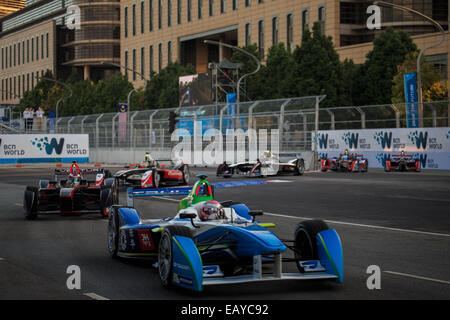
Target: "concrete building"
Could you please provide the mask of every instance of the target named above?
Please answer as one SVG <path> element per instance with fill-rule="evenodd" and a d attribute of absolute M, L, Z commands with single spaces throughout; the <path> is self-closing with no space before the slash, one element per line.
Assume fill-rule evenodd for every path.
<path fill-rule="evenodd" d="M 44 74 L 48 68 L 58 79 L 65 79 L 73 68 L 77 69 L 82 77 L 96 80 L 103 79 L 117 72 L 118 68 L 103 64 L 101 62 L 118 63 L 120 58 L 120 4 L 118 0 L 29 0 L 23 9 L 8 15 L 0 19 L 0 50 L 1 67 L 0 71 L 1 93 L 0 104 L 16 104 L 25 91 L 30 90 L 38 82 L 38 77 Z M 80 27 L 75 29 L 68 26 L 66 19 L 75 13 L 79 15 Z M 80 12 L 68 10 L 71 5 L 76 5 Z"/>
<path fill-rule="evenodd" d="M 372 41 L 378 31 L 367 29 L 366 22 L 369 16 L 366 11 L 369 2 L 353 0 L 160 0 L 121 0 L 121 64 L 147 77 L 153 71 L 157 72 L 166 66 L 168 62 L 177 60 L 183 64 L 192 63 L 198 73 L 207 72 L 209 62 L 217 62 L 231 57 L 230 49 L 204 44 L 205 39 L 220 41 L 233 45 L 242 46 L 256 43 L 265 55 L 274 43 L 283 42 L 291 49 L 300 44 L 303 31 L 312 28 L 314 21 L 320 21 L 326 35 L 331 36 L 341 59 L 350 58 L 356 63 L 364 63 L 366 54 L 372 49 Z M 433 25 L 409 13 L 389 8 L 382 8 L 382 27 L 392 26 L 397 30 L 404 30 L 412 36 L 416 44 L 421 48 L 434 41 L 440 36 Z M 393 0 L 394 3 L 406 6 L 422 12 L 440 22 L 448 31 L 448 0 Z M 449 35 L 447 31 L 444 44 L 426 53 L 428 57 L 448 78 L 449 48 Z M 137 86 L 142 86 L 145 82 L 135 73 L 129 71 L 129 79 Z"/>

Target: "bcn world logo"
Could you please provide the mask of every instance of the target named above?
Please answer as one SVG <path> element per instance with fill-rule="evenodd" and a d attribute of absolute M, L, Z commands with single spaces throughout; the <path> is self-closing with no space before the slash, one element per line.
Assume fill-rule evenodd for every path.
<path fill-rule="evenodd" d="M 49 141 L 48 137 L 45 137 L 41 138 L 34 138 L 34 140 L 31 140 L 32 145 L 35 146 L 41 151 L 45 150 L 45 152 L 49 155 L 51 155 L 54 150 L 56 154 L 59 155 L 62 153 L 63 148 L 65 139 L 64 138 L 60 138 L 58 143 L 57 138 L 52 138 L 49 143 Z"/>
<path fill-rule="evenodd" d="M 377 142 L 383 149 L 387 148 L 389 149 L 391 148 L 392 140 L 392 132 L 388 132 L 380 131 L 374 133 L 374 138 Z"/>
<path fill-rule="evenodd" d="M 424 149 L 426 149 L 427 145 L 428 133 L 427 131 L 424 132 L 420 131 L 420 132 L 416 130 L 417 131 L 411 131 L 408 135 L 408 139 L 413 143 L 416 145 L 417 149 L 420 149 L 421 147 Z"/>
<path fill-rule="evenodd" d="M 358 145 L 359 133 L 355 133 L 347 132 L 343 134 L 342 139 L 350 149 L 357 149 L 358 147 Z"/>

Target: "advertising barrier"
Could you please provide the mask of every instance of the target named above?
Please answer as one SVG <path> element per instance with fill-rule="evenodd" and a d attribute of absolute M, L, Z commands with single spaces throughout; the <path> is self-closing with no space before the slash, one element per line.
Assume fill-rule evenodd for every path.
<path fill-rule="evenodd" d="M 76 161 L 81 163 L 85 163 L 89 161 L 89 138 L 88 134 L 25 134 L 21 135 L 0 135 L 0 163 L 31 163 L 54 162 L 67 162 Z"/>
<path fill-rule="evenodd" d="M 450 127 L 443 127 L 441 128 L 417 128 L 383 129 L 343 130 L 319 131 L 317 145 L 319 158 L 327 158 L 340 155 L 346 149 L 351 153 L 355 153 L 362 154 L 369 162 L 369 168 L 383 168 L 385 164 L 386 159 L 403 151 L 407 154 L 411 154 L 415 158 L 420 159 L 422 169 L 437 169 L 450 170 Z M 313 144 L 315 142 L 313 134 Z"/>

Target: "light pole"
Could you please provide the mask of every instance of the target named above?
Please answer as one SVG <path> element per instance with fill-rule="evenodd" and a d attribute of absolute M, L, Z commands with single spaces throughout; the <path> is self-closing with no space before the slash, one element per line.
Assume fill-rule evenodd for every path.
<path fill-rule="evenodd" d="M 443 43 L 445 36 L 445 32 L 441 25 L 436 21 L 420 12 L 400 5 L 389 3 L 382 1 L 375 1 L 373 5 L 379 5 L 383 6 L 392 7 L 404 11 L 413 13 L 418 15 L 427 20 L 436 26 L 441 32 L 441 38 L 438 42 L 423 48 L 420 52 L 417 59 L 417 82 L 418 92 L 419 114 L 419 127 L 423 127 L 423 97 L 422 92 L 421 71 L 421 67 L 420 62 L 422 56 L 426 50 L 436 47 Z"/>
<path fill-rule="evenodd" d="M 69 89 L 70 93 L 68 97 L 66 97 L 67 99 L 71 97 L 73 93 L 72 89 L 63 82 L 56 80 L 52 78 L 44 77 L 39 77 L 39 79 L 41 79 L 49 81 L 54 82 L 61 85 L 66 88 Z M 58 99 L 56 104 L 55 123 L 55 127 L 57 133 L 58 131 L 56 125 L 57 124 L 59 105 L 61 102 L 65 97 L 63 95 L 62 97 Z"/>
<path fill-rule="evenodd" d="M 248 52 L 236 46 L 224 43 L 211 40 L 204 40 L 205 45 L 206 44 L 214 44 L 220 46 L 224 46 L 238 51 L 251 57 L 257 64 L 257 68 L 252 72 L 245 74 L 238 79 L 237 86 L 237 90 L 236 94 L 237 96 L 236 101 L 237 117 L 240 128 L 240 111 L 239 107 L 240 99 L 240 84 L 243 79 L 248 76 L 255 74 L 260 70 L 261 66 L 261 64 L 257 57 L 256 57 Z"/>

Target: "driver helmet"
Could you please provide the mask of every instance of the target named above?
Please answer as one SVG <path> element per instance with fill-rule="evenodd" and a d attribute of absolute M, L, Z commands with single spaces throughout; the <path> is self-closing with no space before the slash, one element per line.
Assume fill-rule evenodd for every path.
<path fill-rule="evenodd" d="M 81 175 L 76 173 L 72 174 L 70 174 L 68 178 L 68 182 L 71 184 L 75 185 L 79 185 L 81 181 Z"/>
<path fill-rule="evenodd" d="M 225 218 L 225 214 L 224 210 L 222 206 L 218 201 L 210 200 L 211 201 L 206 201 L 202 206 L 200 210 L 200 219 L 203 221 L 216 220 Z"/>

